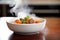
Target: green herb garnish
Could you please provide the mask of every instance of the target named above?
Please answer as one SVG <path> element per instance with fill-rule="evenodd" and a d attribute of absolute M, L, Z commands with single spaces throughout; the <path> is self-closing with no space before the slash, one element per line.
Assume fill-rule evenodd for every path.
<path fill-rule="evenodd" d="M 29 16 L 27 16 L 23 19 L 26 21 L 31 17 Z"/>
<path fill-rule="evenodd" d="M 23 22 L 21 23 L 26 23 L 26 22 L 30 17 L 31 16 L 27 16 L 23 19 L 19 19 Z"/>

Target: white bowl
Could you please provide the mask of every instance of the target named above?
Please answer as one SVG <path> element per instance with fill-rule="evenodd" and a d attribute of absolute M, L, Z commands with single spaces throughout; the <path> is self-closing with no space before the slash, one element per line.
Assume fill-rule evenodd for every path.
<path fill-rule="evenodd" d="M 9 29 L 19 34 L 29 34 L 27 35 L 32 34 L 39 33 L 41 31 L 45 28 L 46 20 L 47 19 L 39 18 L 39 19 L 44 20 L 40 23 L 28 24 L 17 24 L 11 23 L 17 18 L 13 18 L 11 19 L 10 19 L 6 22 Z M 34 19 L 38 19 L 37 18 L 34 17 Z"/>

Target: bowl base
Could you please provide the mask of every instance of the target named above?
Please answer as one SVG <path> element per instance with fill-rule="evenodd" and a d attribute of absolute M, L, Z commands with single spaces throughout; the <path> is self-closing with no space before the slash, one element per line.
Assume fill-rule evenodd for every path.
<path fill-rule="evenodd" d="M 14 32 L 15 34 L 24 35 L 28 35 L 39 34 L 41 32 Z"/>

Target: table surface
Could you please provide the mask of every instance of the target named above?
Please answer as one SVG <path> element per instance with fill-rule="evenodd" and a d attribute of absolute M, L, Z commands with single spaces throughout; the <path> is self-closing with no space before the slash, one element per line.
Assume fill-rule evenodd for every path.
<path fill-rule="evenodd" d="M 42 18 L 46 18 L 47 22 L 46 25 L 46 29 L 47 29 L 44 33 L 44 34 L 41 33 L 33 35 L 18 35 L 13 32 L 10 30 L 9 29 L 6 24 L 6 20 L 12 18 L 10 17 L 1 17 L 0 20 L 0 40 L 60 40 L 60 18 L 56 17 L 44 17 Z"/>

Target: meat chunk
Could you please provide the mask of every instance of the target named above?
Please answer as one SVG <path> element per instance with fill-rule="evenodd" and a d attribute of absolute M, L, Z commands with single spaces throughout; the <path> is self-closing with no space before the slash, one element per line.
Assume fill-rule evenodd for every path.
<path fill-rule="evenodd" d="M 29 19 L 28 19 L 26 23 L 29 24 L 35 23 L 33 22 L 35 21 L 31 18 Z"/>

